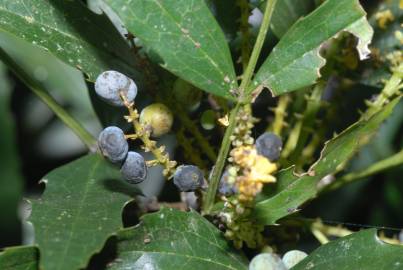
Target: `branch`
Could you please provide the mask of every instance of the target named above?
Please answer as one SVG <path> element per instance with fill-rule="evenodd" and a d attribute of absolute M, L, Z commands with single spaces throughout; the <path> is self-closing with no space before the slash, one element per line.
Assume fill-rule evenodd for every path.
<path fill-rule="evenodd" d="M 242 102 L 245 97 L 245 89 L 249 86 L 253 73 L 269 27 L 272 14 L 277 0 L 268 0 L 265 10 L 262 24 L 247 67 L 243 75 L 243 78 L 239 89 L 241 94 L 240 99 L 234 108 L 231 110 L 229 118 L 229 124 L 225 132 L 222 144 L 214 167 L 211 174 L 211 178 L 207 192 L 203 202 L 203 214 L 209 214 L 214 204 L 217 190 L 222 172 L 229 152 L 231 143 L 230 138 L 233 134 L 236 124 L 236 117 L 242 107 Z M 246 99 L 250 99 L 248 95 Z M 247 95 L 251 93 L 246 93 Z"/>
<path fill-rule="evenodd" d="M 59 104 L 58 104 L 56 100 L 34 80 L 21 68 L 19 66 L 4 50 L 0 48 L 0 57 L 20 80 L 32 90 L 32 92 L 40 98 L 56 115 L 62 122 L 72 130 L 87 147 L 91 152 L 95 152 L 97 148 L 96 139 L 75 119 Z"/>

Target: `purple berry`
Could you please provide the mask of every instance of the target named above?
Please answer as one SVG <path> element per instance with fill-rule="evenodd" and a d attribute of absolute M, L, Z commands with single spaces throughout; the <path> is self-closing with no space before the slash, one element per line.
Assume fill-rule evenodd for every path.
<path fill-rule="evenodd" d="M 282 148 L 282 139 L 273 133 L 267 132 L 258 137 L 256 141 L 256 147 L 258 154 L 264 156 L 270 160 L 271 161 L 275 161 L 279 159 Z"/>
<path fill-rule="evenodd" d="M 114 126 L 111 126 L 104 129 L 100 134 L 98 138 L 98 144 L 102 154 L 106 157 L 111 161 L 115 163 L 119 163 L 125 159 L 128 152 L 128 144 L 125 138 L 123 131 L 119 128 Z"/>
<path fill-rule="evenodd" d="M 121 169 L 121 172 L 123 176 L 126 181 L 132 184 L 136 184 L 140 183 L 144 181 L 147 175 L 147 170 L 146 163 L 143 157 L 143 156 L 136 152 L 131 151 L 127 153 L 127 157 Z"/>
<path fill-rule="evenodd" d="M 203 185 L 204 181 L 203 173 L 197 166 L 191 165 L 182 165 L 177 168 L 174 175 L 174 183 L 179 189 L 180 190 L 184 192 L 194 191 L 201 187 Z"/>
<path fill-rule="evenodd" d="M 236 186 L 235 183 L 230 183 L 229 179 L 230 175 L 229 171 L 227 170 L 225 170 L 220 180 L 219 186 L 218 189 L 219 193 L 226 196 L 230 196 L 235 194 L 239 191 L 238 190 Z"/>
<path fill-rule="evenodd" d="M 104 100 L 112 105 L 119 106 L 123 106 L 124 104 L 120 95 L 123 94 L 129 102 L 132 102 L 135 98 L 137 94 L 137 87 L 133 80 L 123 74 L 116 71 L 105 71 L 98 76 L 95 83 L 95 90 L 98 95 Z"/>

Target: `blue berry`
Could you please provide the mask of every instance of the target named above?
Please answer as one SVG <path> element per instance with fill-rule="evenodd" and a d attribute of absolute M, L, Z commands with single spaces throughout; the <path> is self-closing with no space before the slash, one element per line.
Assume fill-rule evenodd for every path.
<path fill-rule="evenodd" d="M 127 153 L 127 157 L 121 169 L 121 173 L 122 173 L 124 179 L 128 182 L 132 184 L 136 184 L 140 183 L 144 181 L 147 175 L 147 170 L 146 163 L 143 157 L 143 156 L 136 152 L 131 151 Z"/>
<path fill-rule="evenodd" d="M 285 266 L 280 258 L 276 255 L 272 253 L 261 253 L 253 258 L 250 263 L 249 266 L 249 270 L 287 270 L 286 266 Z"/>
<path fill-rule="evenodd" d="M 107 157 L 112 162 L 116 163 L 120 162 L 124 160 L 128 152 L 128 144 L 125 138 L 123 131 L 119 128 L 114 126 L 111 126 L 104 129 L 100 134 L 98 138 L 98 144 L 101 151 L 103 155 Z"/>
<path fill-rule="evenodd" d="M 204 181 L 203 173 L 197 166 L 189 165 L 180 165 L 176 170 L 174 176 L 174 183 L 179 189 L 180 190 L 184 192 L 194 191 L 201 187 L 203 185 Z"/>
<path fill-rule="evenodd" d="M 258 154 L 264 156 L 270 160 L 271 161 L 275 161 L 279 159 L 282 148 L 282 140 L 276 135 L 274 133 L 266 132 L 258 137 L 256 141 L 256 147 Z"/>
<path fill-rule="evenodd" d="M 112 105 L 119 106 L 123 106 L 124 104 L 121 98 L 120 93 L 124 95 L 129 102 L 132 102 L 135 98 L 137 94 L 137 87 L 133 80 L 132 80 L 123 74 L 116 71 L 105 71 L 98 76 L 95 83 L 95 90 L 98 95 L 104 100 Z"/>
<path fill-rule="evenodd" d="M 282 260 L 285 266 L 289 269 L 296 265 L 306 257 L 308 256 L 305 252 L 298 250 L 291 250 L 284 254 Z"/>
<path fill-rule="evenodd" d="M 226 196 L 230 196 L 235 194 L 239 191 L 238 190 L 236 186 L 235 183 L 230 183 L 232 182 L 228 180 L 231 176 L 228 170 L 225 170 L 220 180 L 219 186 L 218 189 L 219 193 Z"/>

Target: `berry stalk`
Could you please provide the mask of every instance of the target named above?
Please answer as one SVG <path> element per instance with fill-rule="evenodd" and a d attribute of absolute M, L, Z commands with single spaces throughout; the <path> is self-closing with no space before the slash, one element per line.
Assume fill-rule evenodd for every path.
<path fill-rule="evenodd" d="M 230 139 L 234 132 L 236 125 L 236 117 L 240 111 L 243 105 L 243 99 L 250 100 L 251 92 L 246 93 L 246 89 L 249 87 L 254 70 L 268 30 L 275 5 L 278 0 L 268 0 L 266 6 L 262 23 L 250 58 L 246 69 L 244 72 L 240 88 L 241 93 L 240 100 L 230 112 L 229 123 L 224 135 L 223 142 L 219 151 L 216 163 L 212 171 L 208 189 L 203 202 L 203 211 L 205 214 L 209 214 L 214 204 L 217 191 L 221 175 L 224 168 L 226 159 L 230 149 L 231 143 Z"/>
<path fill-rule="evenodd" d="M 15 62 L 5 51 L 0 48 L 0 54 L 1 58 L 19 79 L 26 85 L 30 88 L 32 92 L 44 102 L 55 114 L 63 123 L 73 131 L 82 142 L 86 145 L 90 152 L 95 152 L 97 148 L 96 140 L 90 132 L 88 131 L 67 111 L 45 90 L 35 81 L 22 69 L 18 66 Z"/>
<path fill-rule="evenodd" d="M 131 135 L 128 135 L 128 138 L 137 138 L 141 140 L 144 144 L 144 149 L 147 153 L 149 151 L 153 153 L 154 156 L 158 162 L 160 164 L 164 167 L 163 174 L 169 178 L 172 176 L 177 162 L 169 160 L 169 155 L 165 151 L 165 146 L 157 147 L 156 142 L 150 139 L 150 131 L 145 130 L 139 121 L 139 115 L 136 109 L 134 109 L 134 103 L 129 102 L 124 95 L 120 95 L 123 101 L 125 106 L 128 110 L 130 116 L 126 116 L 127 121 L 132 123 L 134 128 L 135 134 Z"/>

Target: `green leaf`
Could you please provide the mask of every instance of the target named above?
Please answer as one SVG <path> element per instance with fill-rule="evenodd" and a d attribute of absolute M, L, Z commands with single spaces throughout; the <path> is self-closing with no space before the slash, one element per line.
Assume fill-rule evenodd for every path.
<path fill-rule="evenodd" d="M 124 22 L 129 31 L 139 38 L 144 45 L 162 58 L 162 66 L 176 75 L 188 81 L 203 90 L 230 99 L 234 99 L 230 92 L 238 87 L 229 49 L 222 31 L 203 0 L 152 0 L 148 1 L 138 0 L 129 1 L 123 0 L 106 0 Z"/>
<path fill-rule="evenodd" d="M 112 69 L 126 73 L 136 79 L 141 79 L 140 74 L 134 71 L 135 61 L 128 45 L 106 16 L 93 13 L 80 1 L 24 0 L 19 1 L 9 0 L 2 0 L 0 4 L 0 31 L 4 31 L 23 39 L 50 52 L 66 63 L 81 70 L 88 76 L 89 80 L 94 81 L 99 74 L 105 70 Z"/>
<path fill-rule="evenodd" d="M 5 270 L 38 270 L 38 262 L 39 256 L 38 251 L 36 247 L 28 246 L 20 246 L 18 247 L 13 247 L 7 248 L 0 253 L 0 269 Z"/>
<path fill-rule="evenodd" d="M 254 87 L 261 85 L 270 89 L 273 95 L 279 95 L 304 87 L 314 84 L 317 78 L 320 77 L 320 68 L 324 66 L 326 60 L 319 55 L 320 48 L 324 42 L 342 31 L 347 31 L 353 34 L 359 38 L 357 48 L 361 59 L 365 59 L 369 53 L 368 45 L 374 32 L 365 17 L 366 13 L 362 8 L 357 0 L 327 0 L 319 7 L 305 18 L 301 19 L 294 24 L 275 47 L 256 75 L 253 83 Z"/>
<path fill-rule="evenodd" d="M 402 269 L 403 265 L 403 247 L 401 246 L 388 244 L 381 241 L 377 236 L 375 228 L 358 232 L 328 243 L 318 248 L 302 261 L 290 269 L 292 270 L 339 270 L 356 269 L 375 270 L 382 269 L 395 270 Z"/>
<path fill-rule="evenodd" d="M 124 269 L 159 269 L 163 270 L 176 269 L 247 269 L 248 262 L 234 250 L 223 237 L 222 233 L 213 225 L 194 211 L 188 212 L 183 212 L 172 209 L 164 208 L 157 213 L 149 214 L 145 215 L 138 226 L 120 231 L 117 235 L 118 240 L 117 249 L 117 259 L 109 265 L 109 269 L 119 270 Z"/>
<path fill-rule="evenodd" d="M 92 254 L 100 251 L 109 236 L 122 227 L 121 211 L 125 203 L 136 193 L 136 189 L 121 181 L 118 169 L 98 155 L 93 153 L 54 170 L 44 177 L 41 182 L 46 184 L 46 189 L 41 198 L 32 202 L 32 214 L 29 220 L 33 223 L 35 230 L 35 240 L 40 250 L 41 256 L 40 265 L 41 269 L 50 269 L 55 270 L 84 268 Z"/>
<path fill-rule="evenodd" d="M 17 212 L 18 205 L 22 195 L 22 186 L 23 180 L 20 169 L 20 165 L 15 137 L 13 116 L 10 111 L 10 103 L 11 83 L 7 75 L 7 71 L 4 65 L 0 61 L 0 125 L 1 129 L 0 142 L 1 155 L 0 156 L 0 238 L 0 246 L 6 245 L 16 241 L 18 242 L 20 231 L 20 223 L 18 219 Z"/>
<path fill-rule="evenodd" d="M 364 119 L 354 124 L 345 130 L 340 134 L 326 143 L 319 159 L 311 167 L 308 172 L 301 175 L 296 175 L 291 167 L 280 172 L 277 176 L 277 185 L 274 191 L 269 194 L 275 194 L 258 202 L 255 209 L 255 216 L 264 224 L 269 225 L 274 224 L 279 219 L 296 211 L 300 205 L 316 196 L 318 189 L 318 184 L 321 179 L 326 176 L 337 172 L 345 162 L 351 158 L 359 149 L 363 145 L 367 143 L 377 130 L 381 124 L 392 112 L 395 105 L 399 102 L 400 98 L 396 98 L 375 115 L 369 119 Z"/>
<path fill-rule="evenodd" d="M 276 3 L 275 9 L 273 13 L 271 22 L 270 27 L 274 34 L 280 39 L 288 30 L 300 17 L 304 16 L 314 9 L 314 0 L 281 0 Z"/>

